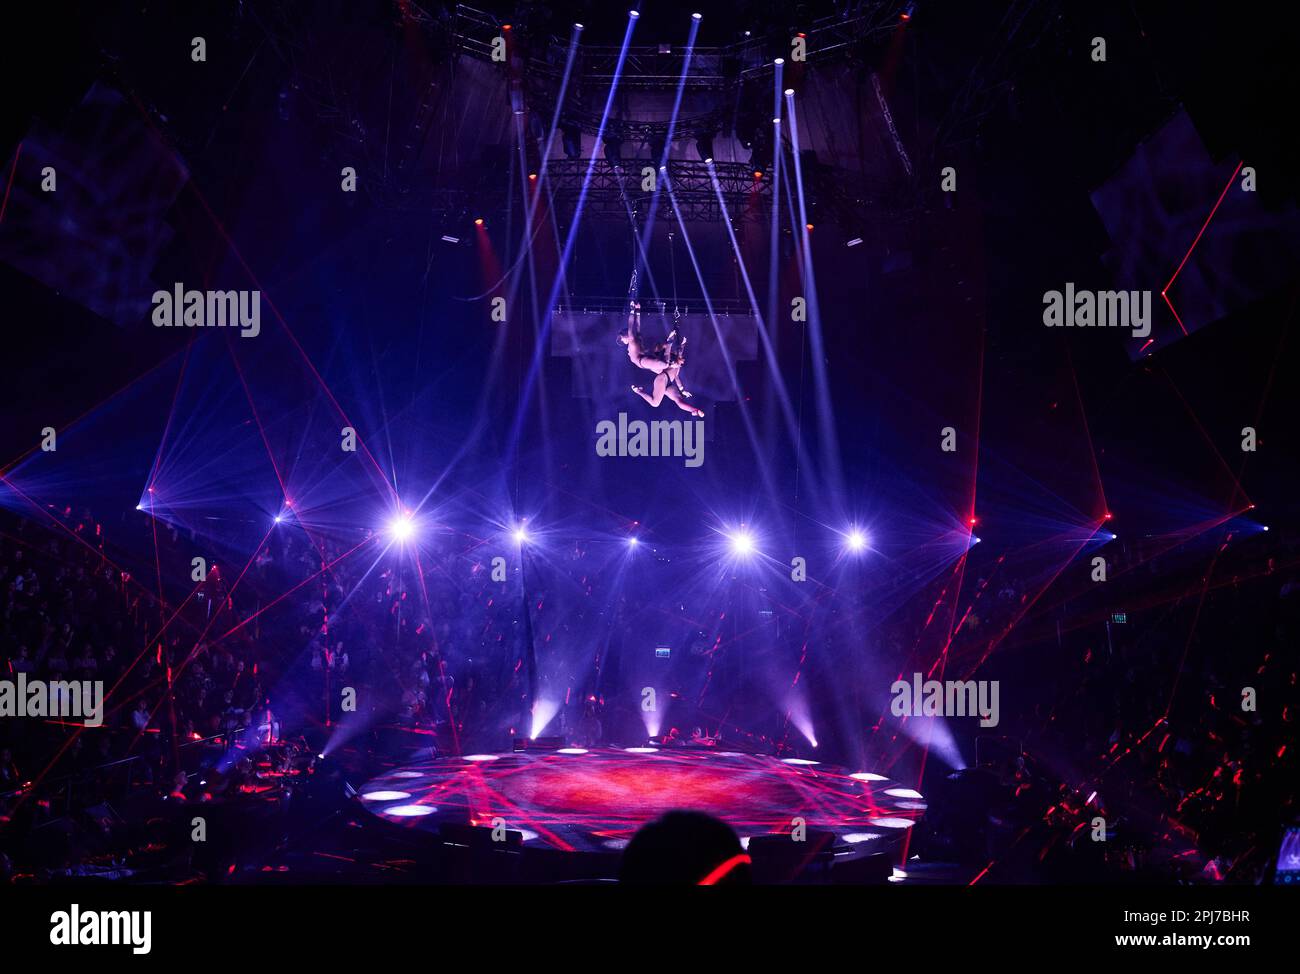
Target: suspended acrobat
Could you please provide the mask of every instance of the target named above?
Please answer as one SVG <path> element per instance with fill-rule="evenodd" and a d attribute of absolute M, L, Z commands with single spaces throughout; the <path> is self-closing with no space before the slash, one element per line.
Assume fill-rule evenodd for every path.
<path fill-rule="evenodd" d="M 664 342 L 647 346 L 640 333 L 640 303 L 635 298 L 630 301 L 627 330 L 619 335 L 619 341 L 626 346 L 629 360 L 636 366 L 656 374 L 650 392 L 638 385 L 632 385 L 631 390 L 655 408 L 666 398 L 683 410 L 697 417 L 703 417 L 704 411 L 686 401 L 692 395 L 681 382 L 681 372 L 685 363 L 686 336 L 675 327 Z"/>

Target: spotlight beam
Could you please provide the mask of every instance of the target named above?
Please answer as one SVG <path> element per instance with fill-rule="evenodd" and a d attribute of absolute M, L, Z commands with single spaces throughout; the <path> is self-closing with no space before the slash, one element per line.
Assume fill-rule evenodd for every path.
<path fill-rule="evenodd" d="M 537 331 L 532 358 L 519 400 L 508 441 L 507 455 L 514 457 L 525 419 L 529 414 L 535 388 L 546 352 L 553 319 L 553 313 L 563 281 L 563 274 L 571 259 L 597 160 L 594 151 L 587 166 L 563 250 L 557 265 L 557 272 L 544 308 L 541 326 Z M 596 135 L 596 142 L 602 141 L 612 109 L 638 17 L 629 17 L 623 40 Z"/>
<path fill-rule="evenodd" d="M 839 456 L 838 439 L 833 420 L 834 412 L 830 394 L 816 283 L 810 245 L 802 168 L 799 152 L 797 116 L 794 95 L 786 94 L 786 115 L 795 175 L 803 245 L 803 267 L 812 355 L 821 439 L 825 466 L 836 486 L 841 485 L 843 480 Z"/>
<path fill-rule="evenodd" d="M 669 197 L 688 255 L 697 278 L 710 322 L 715 334 L 718 347 L 722 354 L 732 388 L 739 389 L 739 384 L 735 366 L 718 322 L 710 296 L 708 287 L 698 261 L 679 208 L 671 180 L 665 179 Z M 755 457 L 763 455 L 751 415 L 742 397 L 738 397 L 737 406 Z M 766 491 L 773 498 L 778 497 L 767 463 L 758 464 Z"/>

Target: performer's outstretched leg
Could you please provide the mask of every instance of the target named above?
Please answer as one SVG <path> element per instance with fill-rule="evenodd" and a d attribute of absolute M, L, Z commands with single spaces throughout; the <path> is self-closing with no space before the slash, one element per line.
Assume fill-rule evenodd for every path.
<path fill-rule="evenodd" d="M 651 392 L 647 392 L 640 386 L 632 386 L 632 391 L 642 398 L 650 405 L 657 408 L 665 396 L 669 381 L 666 372 L 660 372 L 655 378 Z"/>
<path fill-rule="evenodd" d="M 674 403 L 681 409 L 691 414 L 697 418 L 702 418 L 704 415 L 704 411 L 692 405 L 686 401 L 683 395 L 683 391 L 672 385 L 666 385 L 664 392 L 664 396 Z"/>

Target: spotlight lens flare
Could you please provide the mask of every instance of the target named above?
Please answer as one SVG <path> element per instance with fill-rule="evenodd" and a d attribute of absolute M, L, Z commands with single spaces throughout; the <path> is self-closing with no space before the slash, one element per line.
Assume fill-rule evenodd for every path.
<path fill-rule="evenodd" d="M 391 520 L 388 526 L 388 533 L 393 540 L 398 543 L 404 543 L 412 538 L 415 532 L 415 526 L 410 514 L 401 514 Z"/>
<path fill-rule="evenodd" d="M 857 528 L 853 528 L 846 534 L 846 545 L 849 550 L 853 552 L 862 552 L 867 546 L 867 539 L 864 533 Z"/>
<path fill-rule="evenodd" d="M 754 541 L 752 535 L 747 531 L 742 529 L 729 536 L 730 546 L 733 554 L 743 557 L 747 557 L 753 554 L 755 549 Z"/>

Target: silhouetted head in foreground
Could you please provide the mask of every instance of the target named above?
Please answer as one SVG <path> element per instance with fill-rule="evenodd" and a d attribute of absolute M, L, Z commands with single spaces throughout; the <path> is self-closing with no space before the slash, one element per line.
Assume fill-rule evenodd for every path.
<path fill-rule="evenodd" d="M 624 852 L 619 881 L 630 884 L 693 885 L 747 884 L 751 882 L 749 861 L 735 832 L 724 822 L 703 813 L 675 810 L 642 827 L 633 838 Z"/>

